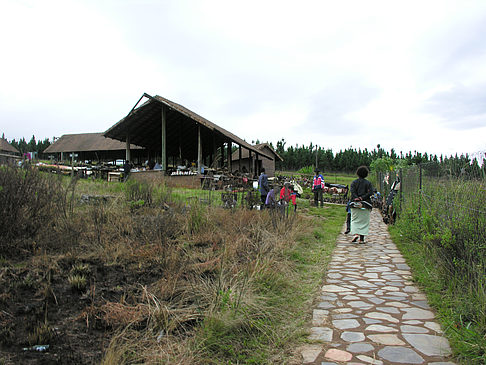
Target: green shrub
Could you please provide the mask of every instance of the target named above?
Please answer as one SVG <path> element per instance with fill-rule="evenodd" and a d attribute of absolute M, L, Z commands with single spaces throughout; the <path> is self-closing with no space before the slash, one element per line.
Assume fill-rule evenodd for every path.
<path fill-rule="evenodd" d="M 30 239 L 35 239 L 42 230 L 47 230 L 65 210 L 65 198 L 61 180 L 55 176 L 41 173 L 35 169 L 21 169 L 9 167 L 0 168 L 0 199 L 1 203 L 0 208 L 0 250 L 1 254 L 15 255 L 19 249 L 30 248 Z"/>
<path fill-rule="evenodd" d="M 425 266 L 433 264 L 432 270 L 437 273 L 438 280 L 433 280 L 433 284 L 424 284 L 437 287 L 441 297 L 448 300 L 437 301 L 437 305 L 447 307 L 446 319 L 449 323 L 448 332 L 459 353 L 459 358 L 467 359 L 468 363 L 482 363 L 486 358 L 486 290 L 486 253 L 485 249 L 486 235 L 486 187 L 484 181 L 436 179 L 433 184 L 427 185 L 423 188 L 423 194 L 410 196 L 403 207 L 397 226 L 401 236 L 406 239 L 410 248 L 424 258 Z"/>
<path fill-rule="evenodd" d="M 305 166 L 298 170 L 297 173 L 299 173 L 309 175 L 313 175 L 314 173 L 315 167 L 313 166 Z"/>

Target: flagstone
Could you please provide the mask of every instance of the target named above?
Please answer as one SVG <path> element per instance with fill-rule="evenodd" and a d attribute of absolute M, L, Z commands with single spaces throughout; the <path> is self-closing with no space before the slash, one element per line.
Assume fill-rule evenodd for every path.
<path fill-rule="evenodd" d="M 355 328 L 359 327 L 359 322 L 355 319 L 343 319 L 339 320 L 333 320 L 332 323 L 336 328 L 341 329 L 348 329 Z"/>
<path fill-rule="evenodd" d="M 327 319 L 329 315 L 329 311 L 320 309 L 314 309 L 313 312 L 313 316 L 312 321 L 313 325 L 318 326 L 324 323 Z"/>
<path fill-rule="evenodd" d="M 373 305 L 372 304 L 361 301 L 351 301 L 347 304 L 350 306 L 354 308 L 369 309 L 373 307 Z"/>
<path fill-rule="evenodd" d="M 362 277 L 366 277 L 369 278 L 374 279 L 378 278 L 378 274 L 376 273 L 366 273 L 362 275 L 364 276 Z"/>
<path fill-rule="evenodd" d="M 353 280 L 355 281 L 351 281 L 351 283 L 361 288 L 370 288 L 375 287 L 377 286 L 373 284 L 368 281 L 364 280 Z"/>
<path fill-rule="evenodd" d="M 325 353 L 325 357 L 335 361 L 346 362 L 351 360 L 352 358 L 352 354 L 348 352 L 342 350 L 336 349 L 330 349 Z"/>
<path fill-rule="evenodd" d="M 328 309 L 335 308 L 335 304 L 325 301 L 318 303 L 318 308 L 324 309 Z"/>
<path fill-rule="evenodd" d="M 327 295 L 323 295 L 319 297 L 319 300 L 324 301 L 331 302 L 335 302 L 337 300 L 337 296 L 335 297 L 331 297 Z"/>
<path fill-rule="evenodd" d="M 440 326 L 437 322 L 426 322 L 425 321 L 424 326 L 430 329 L 435 332 L 440 334 L 443 333 L 443 332 Z"/>
<path fill-rule="evenodd" d="M 412 300 L 426 300 L 426 298 L 425 294 L 421 293 L 416 293 L 418 294 L 412 294 Z"/>
<path fill-rule="evenodd" d="M 339 314 L 352 312 L 352 309 L 350 308 L 338 308 L 331 311 L 334 313 Z"/>
<path fill-rule="evenodd" d="M 312 340 L 328 342 L 332 341 L 333 334 L 333 330 L 331 328 L 325 327 L 312 327 L 311 329 L 311 333 L 309 337 L 310 340 Z"/>
<path fill-rule="evenodd" d="M 342 340 L 349 342 L 360 342 L 365 340 L 365 337 L 363 333 L 359 332 L 354 332 L 344 331 L 340 336 Z"/>
<path fill-rule="evenodd" d="M 384 332 L 397 332 L 399 331 L 395 328 L 392 328 L 392 327 L 374 324 L 367 326 L 365 330 L 365 331 Z"/>
<path fill-rule="evenodd" d="M 387 284 L 390 286 L 399 287 L 400 287 L 400 288 L 405 286 L 405 284 L 403 282 L 399 281 L 389 281 Z"/>
<path fill-rule="evenodd" d="M 451 349 L 448 341 L 446 338 L 439 336 L 424 334 L 403 334 L 404 339 L 421 352 L 428 356 L 449 356 L 451 353 Z"/>
<path fill-rule="evenodd" d="M 367 337 L 374 342 L 377 343 L 385 345 L 395 345 L 393 346 L 400 345 L 406 345 L 403 341 L 399 339 L 397 335 L 391 334 L 376 334 L 372 335 L 368 335 Z"/>
<path fill-rule="evenodd" d="M 404 301 L 408 298 L 402 297 L 392 296 L 386 295 L 388 296 L 384 296 L 381 298 L 386 299 L 392 301 Z"/>
<path fill-rule="evenodd" d="M 365 353 L 371 351 L 375 349 L 374 346 L 368 343 L 353 343 L 349 345 L 348 345 L 346 349 L 347 351 L 355 353 Z"/>
<path fill-rule="evenodd" d="M 405 364 L 423 364 L 424 360 L 421 356 L 411 349 L 406 347 L 396 346 L 388 346 L 378 351 L 378 356 L 383 359 L 391 362 Z"/>
<path fill-rule="evenodd" d="M 322 287 L 322 291 L 327 292 L 339 292 L 348 291 L 348 289 L 342 286 L 334 285 L 325 285 Z"/>
<path fill-rule="evenodd" d="M 422 308 L 425 309 L 430 309 L 430 307 L 427 302 L 427 301 L 423 300 L 425 301 L 412 301 L 411 304 Z"/>
<path fill-rule="evenodd" d="M 414 293 L 418 292 L 418 288 L 417 288 L 413 286 L 405 286 L 407 287 L 403 288 L 404 291 L 410 293 Z"/>
<path fill-rule="evenodd" d="M 332 318 L 337 320 L 338 319 L 345 319 L 358 318 L 358 315 L 356 315 L 360 313 L 353 314 L 351 313 L 348 313 L 344 314 L 338 314 L 332 315 Z"/>
<path fill-rule="evenodd" d="M 344 300 L 357 300 L 361 299 L 357 296 L 353 295 L 348 295 L 342 298 Z"/>
<path fill-rule="evenodd" d="M 395 273 L 403 276 L 404 275 L 411 275 L 411 272 L 408 270 L 396 270 Z"/>
<path fill-rule="evenodd" d="M 406 312 L 406 314 L 404 314 L 402 318 L 403 320 L 414 319 L 431 319 L 435 317 L 434 313 L 430 311 L 422 309 L 416 308 L 403 308 L 402 310 Z"/>
<path fill-rule="evenodd" d="M 371 312 L 366 314 L 365 313 L 365 317 L 376 319 L 383 320 L 394 323 L 398 323 L 400 321 L 388 314 L 379 312 Z"/>
<path fill-rule="evenodd" d="M 423 327 L 410 325 L 404 325 L 400 326 L 400 328 L 403 333 L 427 333 L 429 332 L 428 329 L 427 329 Z"/>
<path fill-rule="evenodd" d="M 371 357 L 364 355 L 357 355 L 359 356 L 355 356 L 360 360 L 373 365 L 383 365 L 383 361 L 371 358 Z"/>
<path fill-rule="evenodd" d="M 328 275 L 327 276 L 333 279 L 337 279 L 342 278 L 342 275 L 338 273 L 328 273 Z"/>
<path fill-rule="evenodd" d="M 305 345 L 301 350 L 301 354 L 303 358 L 303 363 L 305 364 L 314 362 L 323 349 L 323 345 Z"/>
<path fill-rule="evenodd" d="M 380 311 L 392 314 L 398 314 L 400 313 L 398 309 L 394 307 L 377 307 L 376 309 Z"/>
<path fill-rule="evenodd" d="M 375 324 L 382 323 L 382 321 L 375 319 L 365 318 L 361 319 L 366 323 L 364 324 Z"/>
<path fill-rule="evenodd" d="M 423 323 L 422 321 L 414 320 L 406 320 L 408 321 L 403 321 L 404 324 L 411 325 L 422 325 Z"/>
<path fill-rule="evenodd" d="M 387 302 L 383 305 L 390 306 L 400 308 L 406 308 L 411 306 L 409 305 L 404 303 L 398 302 Z"/>

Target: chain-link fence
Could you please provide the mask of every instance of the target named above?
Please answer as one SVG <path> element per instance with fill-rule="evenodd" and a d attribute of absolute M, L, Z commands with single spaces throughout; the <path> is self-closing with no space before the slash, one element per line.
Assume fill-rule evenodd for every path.
<path fill-rule="evenodd" d="M 486 176 L 484 168 L 478 168 L 473 165 L 468 165 L 460 167 L 454 166 L 445 166 L 437 162 L 430 162 L 394 170 L 387 173 L 377 172 L 374 177 L 374 185 L 382 197 L 382 208 L 386 221 L 387 215 L 390 222 L 397 218 L 402 211 L 412 206 L 417 208 L 417 213 L 421 214 L 424 204 L 430 204 L 432 200 L 437 199 L 443 203 L 446 210 L 455 210 L 464 208 L 478 214 L 486 214 L 486 208 L 480 198 L 485 195 L 485 188 Z M 470 207 L 478 205 L 478 209 Z M 436 194 L 440 191 L 441 195 Z"/>

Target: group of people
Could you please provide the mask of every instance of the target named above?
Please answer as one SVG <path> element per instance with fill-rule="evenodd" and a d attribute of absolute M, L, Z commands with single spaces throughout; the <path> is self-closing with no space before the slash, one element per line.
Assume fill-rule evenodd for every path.
<path fill-rule="evenodd" d="M 351 196 L 346 208 L 347 212 L 346 227 L 345 235 L 351 233 L 353 237 L 351 242 L 365 244 L 365 238 L 369 233 L 370 214 L 373 206 L 371 199 L 374 193 L 372 185 L 370 181 L 366 179 L 369 173 L 367 166 L 360 166 L 356 172 L 358 178 L 351 183 Z M 275 188 L 269 185 L 268 177 L 263 168 L 259 177 L 258 185 L 261 197 L 262 206 L 269 208 L 273 207 L 277 204 Z M 323 207 L 323 193 L 325 189 L 325 181 L 319 170 L 315 168 L 315 175 L 313 179 L 312 190 L 314 194 L 314 203 L 316 207 Z M 296 200 L 297 196 L 293 186 L 287 181 L 280 190 L 279 201 L 288 204 L 292 202 L 295 212 L 297 208 Z"/>
<path fill-rule="evenodd" d="M 294 213 L 297 209 L 297 193 L 293 185 L 286 181 L 280 190 L 278 201 L 276 195 L 276 191 L 278 191 L 278 187 L 270 186 L 269 181 L 264 168 L 262 168 L 261 173 L 258 180 L 258 187 L 260 194 L 263 209 L 264 208 L 274 208 L 276 204 L 280 203 L 289 205 L 291 202 L 294 208 Z"/>

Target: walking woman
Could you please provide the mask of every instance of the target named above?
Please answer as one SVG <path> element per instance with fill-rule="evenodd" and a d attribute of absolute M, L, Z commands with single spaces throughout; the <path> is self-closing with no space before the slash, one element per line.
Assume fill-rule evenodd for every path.
<path fill-rule="evenodd" d="M 366 178 L 369 172 L 368 168 L 365 166 L 360 166 L 356 172 L 358 179 L 354 180 L 351 185 L 351 233 L 355 235 L 351 242 L 358 242 L 358 238 L 360 244 L 365 244 L 365 236 L 367 236 L 369 232 L 370 213 L 372 208 L 371 197 L 373 194 L 372 184 Z"/>

